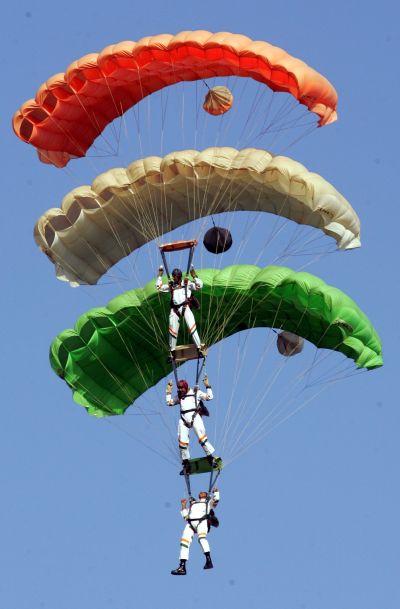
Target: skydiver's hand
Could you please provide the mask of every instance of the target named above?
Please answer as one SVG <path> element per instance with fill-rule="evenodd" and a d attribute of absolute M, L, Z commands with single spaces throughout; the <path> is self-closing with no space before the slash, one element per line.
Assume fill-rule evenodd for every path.
<path fill-rule="evenodd" d="M 171 288 L 174 284 L 174 282 L 171 278 L 168 282 L 168 284 Z"/>
<path fill-rule="evenodd" d="M 160 266 L 158 270 L 158 276 L 161 277 L 163 275 L 164 271 L 164 270 L 163 266 Z"/>
<path fill-rule="evenodd" d="M 172 393 L 172 389 L 173 385 L 172 380 L 169 380 L 166 387 L 166 392 L 167 394 L 171 394 Z"/>
<path fill-rule="evenodd" d="M 191 265 L 190 272 L 190 274 L 194 280 L 197 277 L 195 269 L 193 265 Z"/>
<path fill-rule="evenodd" d="M 205 377 L 203 379 L 204 384 L 206 388 L 210 388 L 211 386 L 209 382 L 208 376 L 206 374 Z"/>
<path fill-rule="evenodd" d="M 187 504 L 187 499 L 181 499 L 181 505 L 182 509 L 185 509 Z"/>

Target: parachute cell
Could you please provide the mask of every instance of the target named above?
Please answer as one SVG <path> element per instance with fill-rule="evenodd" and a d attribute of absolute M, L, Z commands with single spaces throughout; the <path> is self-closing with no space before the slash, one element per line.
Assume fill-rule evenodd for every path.
<path fill-rule="evenodd" d="M 338 351 L 352 359 L 359 368 L 373 369 L 382 365 L 381 342 L 371 323 L 350 297 L 311 274 L 294 272 L 290 268 L 273 266 L 262 268 L 250 265 L 230 266 L 220 271 L 209 269 L 197 271 L 205 283 L 200 295 L 202 303 L 197 319 L 207 345 L 211 346 L 222 339 L 243 330 L 259 327 L 275 327 L 298 335 L 320 348 Z M 167 347 L 159 332 L 160 321 L 168 316 L 169 303 L 159 296 L 152 281 L 144 287 L 127 292 L 114 299 L 104 308 L 93 309 L 79 318 L 74 329 L 63 331 L 52 343 L 50 354 L 51 365 L 57 374 L 66 381 L 73 391 L 74 400 L 85 407 L 91 415 L 100 416 L 123 414 L 130 404 L 171 371 L 171 365 L 167 363 Z M 213 324 L 207 324 L 210 310 L 213 316 Z"/>
<path fill-rule="evenodd" d="M 288 93 L 318 116 L 320 126 L 336 121 L 337 93 L 327 79 L 298 59 L 291 56 L 283 50 L 261 41 L 253 41 L 246 36 L 224 32 L 214 34 L 207 31 L 185 31 L 176 35 L 164 34 L 144 38 L 136 42 L 127 41 L 106 47 L 100 54 L 89 54 L 71 63 L 66 72 L 57 74 L 41 85 L 34 98 L 23 104 L 13 117 L 13 128 L 18 137 L 36 148 L 41 161 L 63 168 L 72 158 L 82 157 L 108 124 L 148 95 L 175 83 L 221 76 L 236 76 L 252 78 L 274 90 Z"/>
<path fill-rule="evenodd" d="M 163 157 L 148 157 L 134 162 L 126 168 L 116 168 L 99 175 L 91 185 L 76 188 L 64 197 L 61 207 L 48 210 L 36 223 L 34 235 L 37 244 L 56 265 L 57 276 L 61 279 L 84 284 L 95 284 L 110 267 L 142 245 L 184 224 L 205 216 L 224 212 L 245 211 L 268 212 L 319 229 L 336 240 L 339 249 L 348 249 L 360 246 L 360 223 L 357 214 L 348 202 L 335 188 L 319 175 L 308 171 L 303 165 L 287 157 L 274 155 L 264 150 L 250 148 L 239 150 L 227 147 L 213 147 L 200 152 L 193 150 L 173 152 Z"/>

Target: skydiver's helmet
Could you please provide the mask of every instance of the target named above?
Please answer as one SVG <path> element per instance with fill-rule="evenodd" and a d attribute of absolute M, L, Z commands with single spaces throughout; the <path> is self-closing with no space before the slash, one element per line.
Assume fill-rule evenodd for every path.
<path fill-rule="evenodd" d="M 208 493 L 204 491 L 200 491 L 198 496 L 199 498 L 199 500 L 206 500 L 208 497 Z"/>
<path fill-rule="evenodd" d="M 189 388 L 189 386 L 186 380 L 179 380 L 177 385 L 178 395 L 181 398 L 185 396 L 188 392 Z"/>
<path fill-rule="evenodd" d="M 179 284 L 182 280 L 182 272 L 179 268 L 175 268 L 172 272 L 172 277 L 174 281 L 175 284 Z"/>

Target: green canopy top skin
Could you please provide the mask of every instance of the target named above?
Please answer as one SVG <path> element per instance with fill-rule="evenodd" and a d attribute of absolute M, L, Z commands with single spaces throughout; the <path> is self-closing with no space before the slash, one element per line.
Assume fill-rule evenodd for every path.
<path fill-rule="evenodd" d="M 195 314 L 202 340 L 209 346 L 239 331 L 256 327 L 271 327 L 296 333 L 319 347 L 339 351 L 353 360 L 359 368 L 373 369 L 383 364 L 380 340 L 369 319 L 347 295 L 309 273 L 293 271 L 286 267 L 270 266 L 263 268 L 252 265 L 234 265 L 221 270 L 205 269 L 198 272 L 205 285 L 198 294 L 202 306 Z M 72 388 L 74 400 L 85 407 L 90 415 L 101 416 L 121 414 L 143 393 L 172 371 L 171 364 L 167 363 L 169 295 L 157 293 L 154 279 L 144 287 L 128 291 L 109 302 L 107 307 L 93 308 L 78 319 L 74 329 L 68 329 L 59 334 L 51 345 L 50 360 L 53 369 Z M 188 339 L 181 327 L 181 342 Z"/>

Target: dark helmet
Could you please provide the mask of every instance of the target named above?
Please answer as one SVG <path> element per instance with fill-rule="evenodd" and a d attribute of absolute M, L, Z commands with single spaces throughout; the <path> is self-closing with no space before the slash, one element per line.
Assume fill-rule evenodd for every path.
<path fill-rule="evenodd" d="M 172 275 L 173 279 L 177 282 L 180 282 L 182 278 L 182 272 L 179 268 L 175 268 L 174 270 L 173 268 Z"/>

